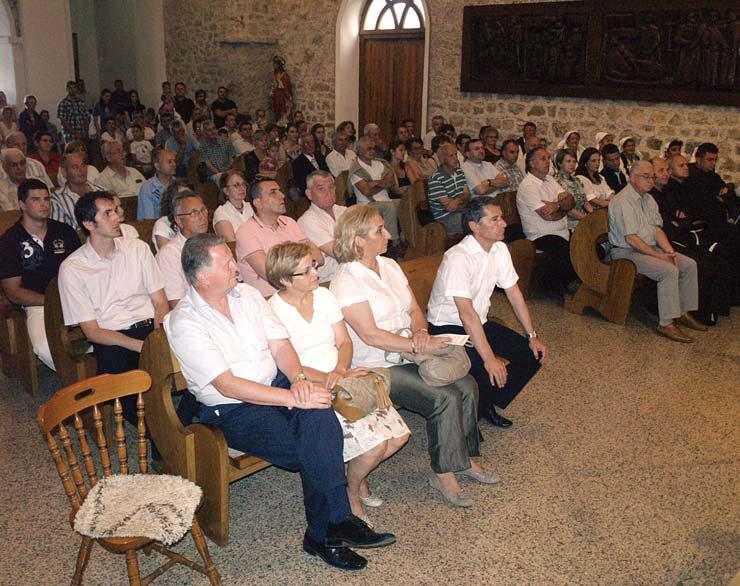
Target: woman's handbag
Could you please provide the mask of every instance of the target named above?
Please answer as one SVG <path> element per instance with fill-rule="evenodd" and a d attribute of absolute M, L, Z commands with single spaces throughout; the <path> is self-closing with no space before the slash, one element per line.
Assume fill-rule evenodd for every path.
<path fill-rule="evenodd" d="M 337 382 L 332 391 L 332 407 L 347 420 L 356 421 L 378 409 L 386 409 L 392 406 L 389 395 L 391 378 L 389 368 L 372 368 L 366 375 L 355 377 L 344 378 Z"/>
<path fill-rule="evenodd" d="M 400 357 L 419 366 L 418 372 L 423 381 L 430 386 L 435 387 L 445 386 L 453 383 L 467 375 L 471 367 L 471 362 L 463 346 L 449 345 L 442 349 L 420 353 L 401 352 Z M 398 335 L 411 334 L 409 328 L 403 328 L 393 333 Z M 390 353 L 386 352 L 386 361 Z"/>

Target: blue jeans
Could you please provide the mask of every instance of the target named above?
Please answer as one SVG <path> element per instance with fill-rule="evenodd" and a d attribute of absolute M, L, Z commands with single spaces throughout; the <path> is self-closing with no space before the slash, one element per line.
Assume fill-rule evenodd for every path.
<path fill-rule="evenodd" d="M 201 406 L 200 419 L 202 423 L 218 426 L 224 434 L 229 447 L 259 457 L 287 470 L 299 472 L 302 480 L 304 503 L 309 537 L 323 544 L 328 523 L 338 523 L 350 515 L 351 511 L 346 492 L 346 483 L 343 459 L 343 433 L 339 422 L 332 409 L 291 409 L 247 403 Z"/>

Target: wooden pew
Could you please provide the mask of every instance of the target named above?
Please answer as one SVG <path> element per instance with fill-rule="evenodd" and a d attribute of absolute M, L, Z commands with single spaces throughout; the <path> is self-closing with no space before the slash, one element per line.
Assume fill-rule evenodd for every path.
<path fill-rule="evenodd" d="M 156 250 L 152 238 L 153 227 L 156 221 L 157 220 L 149 219 L 139 221 L 135 220 L 125 222 L 135 228 L 139 234 L 139 238 L 143 241 L 150 247 L 152 254 L 156 254 Z"/>
<path fill-rule="evenodd" d="M 96 375 L 97 364 L 94 354 L 86 352 L 90 345 L 79 326 L 65 326 L 58 286 L 57 278 L 53 278 L 47 287 L 45 294 L 44 316 L 46 334 L 56 371 L 62 386 L 68 386 L 77 382 Z"/>
<path fill-rule="evenodd" d="M 124 213 L 124 217 L 126 218 L 126 223 L 131 223 L 131 221 L 135 221 L 137 217 L 138 203 L 138 196 L 132 196 L 128 197 L 120 197 L 121 205 L 123 209 Z"/>
<path fill-rule="evenodd" d="M 27 330 L 25 313 L 22 308 L 13 304 L 5 297 L 0 288 L 0 356 L 3 373 L 10 377 L 18 378 L 31 396 L 36 397 L 39 391 L 38 370 L 38 362 L 31 345 Z M 3 234 L 20 219 L 21 213 L 17 210 L 0 212 L 0 234 Z"/>
<path fill-rule="evenodd" d="M 408 188 L 401 198 L 398 212 L 399 224 L 409 246 L 404 256 L 404 260 L 411 260 L 417 258 L 437 255 L 445 250 L 447 232 L 443 225 L 436 222 L 422 225 L 419 219 L 419 211 L 428 209 L 428 204 L 426 192 L 426 181 L 417 181 Z"/>
<path fill-rule="evenodd" d="M 443 258 L 443 253 L 438 255 L 423 257 L 399 263 L 407 278 L 413 293 L 422 311 L 426 311 L 426 309 L 437 272 Z"/>
<path fill-rule="evenodd" d="M 229 449 L 222 432 L 216 427 L 200 424 L 193 424 L 184 428 L 178 417 L 172 399 L 172 393 L 186 390 L 187 386 L 181 373 L 179 363 L 171 351 L 163 327 L 153 331 L 145 340 L 140 359 L 140 368 L 152 376 L 152 389 L 145 397 L 147 427 L 163 459 L 163 468 L 166 473 L 175 474 L 196 482 L 203 490 L 204 495 L 198 518 L 205 533 L 218 545 L 227 545 L 229 536 L 229 484 L 244 477 L 270 466 L 269 462 Z"/>
<path fill-rule="evenodd" d="M 533 242 L 523 238 L 507 243 L 514 267 L 519 277 L 518 285 L 525 299 L 530 297 L 533 273 L 538 260 L 538 256 Z M 502 209 L 502 214 L 508 226 L 522 225 L 516 204 L 516 191 L 500 193 L 496 198 Z"/>
<path fill-rule="evenodd" d="M 335 178 L 336 194 L 336 202 L 338 205 L 345 206 L 347 205 L 346 200 L 347 191 L 348 171 L 344 171 Z"/>
<path fill-rule="evenodd" d="M 632 296 L 636 281 L 636 266 L 630 261 L 623 258 L 606 264 L 598 254 L 602 243 L 608 241 L 608 210 L 600 209 L 588 215 L 577 224 L 570 241 L 570 253 L 573 266 L 582 283 L 573 298 L 565 302 L 566 311 L 581 315 L 586 307 L 594 308 L 608 321 L 622 325 L 626 322 L 630 309 Z"/>

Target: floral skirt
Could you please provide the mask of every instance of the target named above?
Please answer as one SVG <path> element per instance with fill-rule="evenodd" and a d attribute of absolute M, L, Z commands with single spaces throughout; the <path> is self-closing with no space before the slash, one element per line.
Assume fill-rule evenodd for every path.
<path fill-rule="evenodd" d="M 342 426 L 344 437 L 343 460 L 346 462 L 372 449 L 384 441 L 400 437 L 410 433 L 409 428 L 396 410 L 392 407 L 386 409 L 378 409 L 357 421 L 349 421 L 339 414 L 335 413 Z"/>

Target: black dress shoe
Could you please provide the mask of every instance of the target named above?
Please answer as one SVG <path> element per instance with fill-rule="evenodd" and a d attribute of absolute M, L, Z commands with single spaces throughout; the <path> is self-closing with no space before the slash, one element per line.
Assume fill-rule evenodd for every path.
<path fill-rule="evenodd" d="M 497 427 L 504 428 L 510 428 L 512 425 L 512 421 L 504 417 L 497 413 L 494 407 L 492 407 L 483 413 L 483 417 L 487 420 L 493 425 Z"/>
<path fill-rule="evenodd" d="M 363 521 L 354 515 L 351 514 L 341 522 L 336 524 L 330 523 L 327 529 L 327 534 L 325 540 L 325 546 L 332 548 L 347 547 L 368 548 L 372 548 L 390 545 L 396 541 L 395 535 L 388 533 L 378 533 L 374 531 Z"/>
<path fill-rule="evenodd" d="M 303 550 L 310 555 L 319 557 L 329 565 L 344 570 L 356 571 L 364 569 L 367 565 L 367 560 L 349 549 L 342 547 L 338 548 L 328 547 L 314 540 L 306 533 L 303 542 Z"/>

